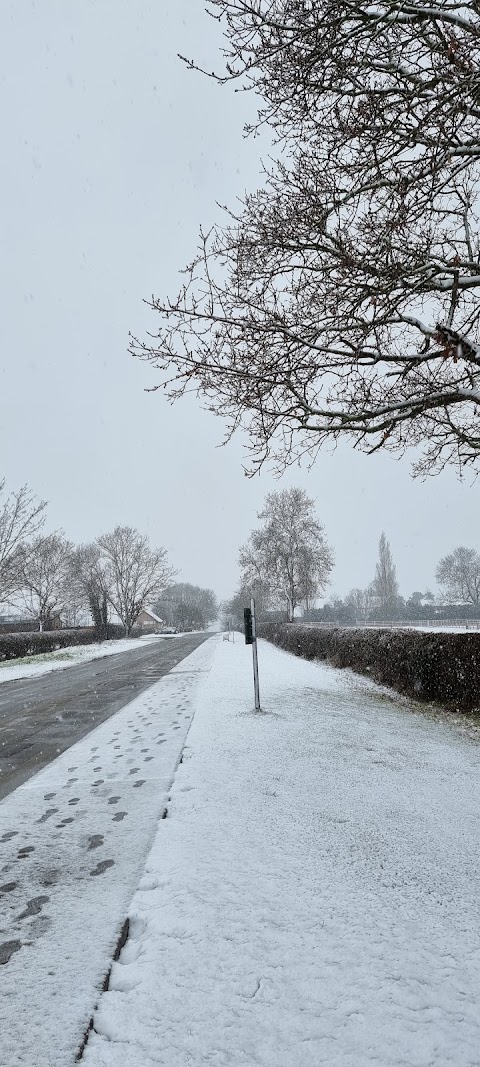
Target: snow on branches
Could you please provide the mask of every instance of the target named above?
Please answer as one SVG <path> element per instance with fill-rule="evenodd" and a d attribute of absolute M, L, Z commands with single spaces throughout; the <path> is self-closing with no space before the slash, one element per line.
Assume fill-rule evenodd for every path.
<path fill-rule="evenodd" d="M 280 469 L 303 453 L 312 458 L 323 443 L 346 435 L 363 451 L 425 445 L 417 470 L 436 471 L 449 461 L 477 465 L 480 455 L 480 287 L 479 196 L 480 118 L 480 11 L 476 0 L 462 4 L 389 1 L 371 4 L 348 0 L 210 0 L 209 11 L 224 25 L 226 69 L 217 79 L 230 80 L 262 97 L 258 121 L 275 131 L 279 160 L 271 165 L 264 188 L 247 196 L 236 215 L 226 210 L 225 224 L 202 236 L 179 296 L 172 300 L 152 299 L 151 307 L 162 318 L 158 334 L 144 342 L 132 338 L 131 354 L 151 361 L 162 374 L 161 384 L 172 399 L 195 387 L 211 409 L 228 420 L 230 433 L 242 425 L 249 431 L 252 471 L 270 457 Z"/>

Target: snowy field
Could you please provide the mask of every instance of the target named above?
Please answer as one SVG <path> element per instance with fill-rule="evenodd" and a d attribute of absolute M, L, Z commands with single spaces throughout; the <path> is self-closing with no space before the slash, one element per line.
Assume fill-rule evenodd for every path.
<path fill-rule="evenodd" d="M 215 643 L 207 641 L 162 679 L 72 747 L 0 803 L 0 1067 L 72 1067 L 90 1017 L 157 828 L 195 708 L 197 689 L 212 660 Z"/>
<path fill-rule="evenodd" d="M 79 646 L 68 646 L 53 652 L 23 658 L 12 663 L 6 661 L 0 662 L 0 683 L 25 678 L 33 678 L 57 670 L 61 670 L 84 663 L 144 647 L 145 643 L 161 639 L 159 635 L 150 635 L 139 638 L 128 638 L 105 641 Z"/>
<path fill-rule="evenodd" d="M 239 640 L 235 645 L 216 639 L 214 666 L 198 690 L 196 713 L 171 793 L 168 818 L 162 821 L 130 910 L 131 935 L 112 971 L 109 991 L 102 995 L 84 1057 L 86 1067 L 356 1067 L 477 1067 L 480 1063 L 480 920 L 480 747 L 446 722 L 437 722 L 365 680 L 325 665 L 305 662 L 260 641 L 259 650 L 262 698 L 267 714 L 252 714 L 251 651 Z"/>
<path fill-rule="evenodd" d="M 433 632 L 450 633 L 479 633 L 479 625 L 470 625 L 468 626 L 464 625 L 450 626 L 446 625 L 430 626 L 415 626 L 413 628 L 421 632 L 425 632 L 429 633 Z"/>
<path fill-rule="evenodd" d="M 407 630 L 412 630 L 430 633 L 440 632 L 445 633 L 476 633 L 480 632 L 480 622 L 476 620 L 470 620 L 468 622 L 458 622 L 451 625 L 447 623 L 427 624 L 402 622 L 398 623 L 392 622 L 383 622 L 362 624 L 361 622 L 354 624 L 330 623 L 305 623 L 301 620 L 297 620 L 297 624 L 313 628 L 330 629 L 334 628 L 375 630 L 376 629 Z"/>
<path fill-rule="evenodd" d="M 385 624 L 385 628 L 398 629 L 412 629 L 420 632 L 433 633 L 479 633 L 480 627 L 475 619 L 474 622 L 470 622 L 469 625 L 460 623 L 455 625 L 442 624 L 434 625 L 424 625 L 418 624 L 410 626 L 406 623 L 399 626 Z"/>

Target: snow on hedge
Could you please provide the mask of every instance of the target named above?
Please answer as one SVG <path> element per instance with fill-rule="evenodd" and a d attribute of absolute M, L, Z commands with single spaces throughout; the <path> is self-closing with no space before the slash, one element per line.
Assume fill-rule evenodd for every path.
<path fill-rule="evenodd" d="M 52 671 L 61 670 L 98 659 L 122 653 L 143 647 L 146 641 L 159 640 L 154 634 L 147 637 L 117 639 L 76 646 L 67 646 L 57 651 L 11 663 L 7 661 L 0 663 L 0 683 L 19 679 L 36 677 Z"/>

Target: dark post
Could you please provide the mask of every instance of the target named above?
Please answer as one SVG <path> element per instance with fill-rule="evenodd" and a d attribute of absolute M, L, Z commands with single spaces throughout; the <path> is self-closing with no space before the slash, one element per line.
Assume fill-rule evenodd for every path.
<path fill-rule="evenodd" d="M 253 644 L 253 634 L 252 617 L 252 613 L 251 608 L 244 608 L 244 619 L 245 639 L 245 643 L 248 645 Z"/>
<path fill-rule="evenodd" d="M 260 701 L 258 664 L 256 625 L 255 602 L 252 597 L 250 608 L 244 608 L 245 644 L 252 644 L 255 704 L 255 711 L 261 711 Z"/>

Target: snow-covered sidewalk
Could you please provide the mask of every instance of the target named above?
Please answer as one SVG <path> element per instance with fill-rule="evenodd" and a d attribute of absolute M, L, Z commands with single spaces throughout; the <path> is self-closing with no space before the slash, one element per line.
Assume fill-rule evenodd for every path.
<path fill-rule="evenodd" d="M 302 661 L 261 642 L 259 650 L 262 698 L 267 714 L 252 714 L 251 651 L 238 641 L 235 645 L 216 640 L 214 665 L 198 689 L 195 716 L 171 793 L 168 818 L 161 822 L 130 912 L 130 935 L 101 998 L 84 1056 L 85 1067 L 319 1067 L 447 1067 L 477 1067 L 480 1063 L 480 746 L 446 723 L 436 721 L 349 672 Z"/>
<path fill-rule="evenodd" d="M 35 656 L 24 657 L 11 663 L 7 661 L 0 661 L 0 683 L 27 678 L 34 678 L 53 671 L 62 670 L 98 659 L 140 649 L 148 642 L 161 640 L 158 635 L 150 635 L 145 637 L 135 638 L 126 638 L 92 643 L 87 645 L 67 646 L 56 651 Z"/>
<path fill-rule="evenodd" d="M 167 800 L 169 789 L 196 706 L 196 692 L 213 658 L 214 642 L 208 641 L 182 660 L 173 670 L 0 802 L 0 1067 L 72 1067 L 111 961 L 117 941 Z"/>

